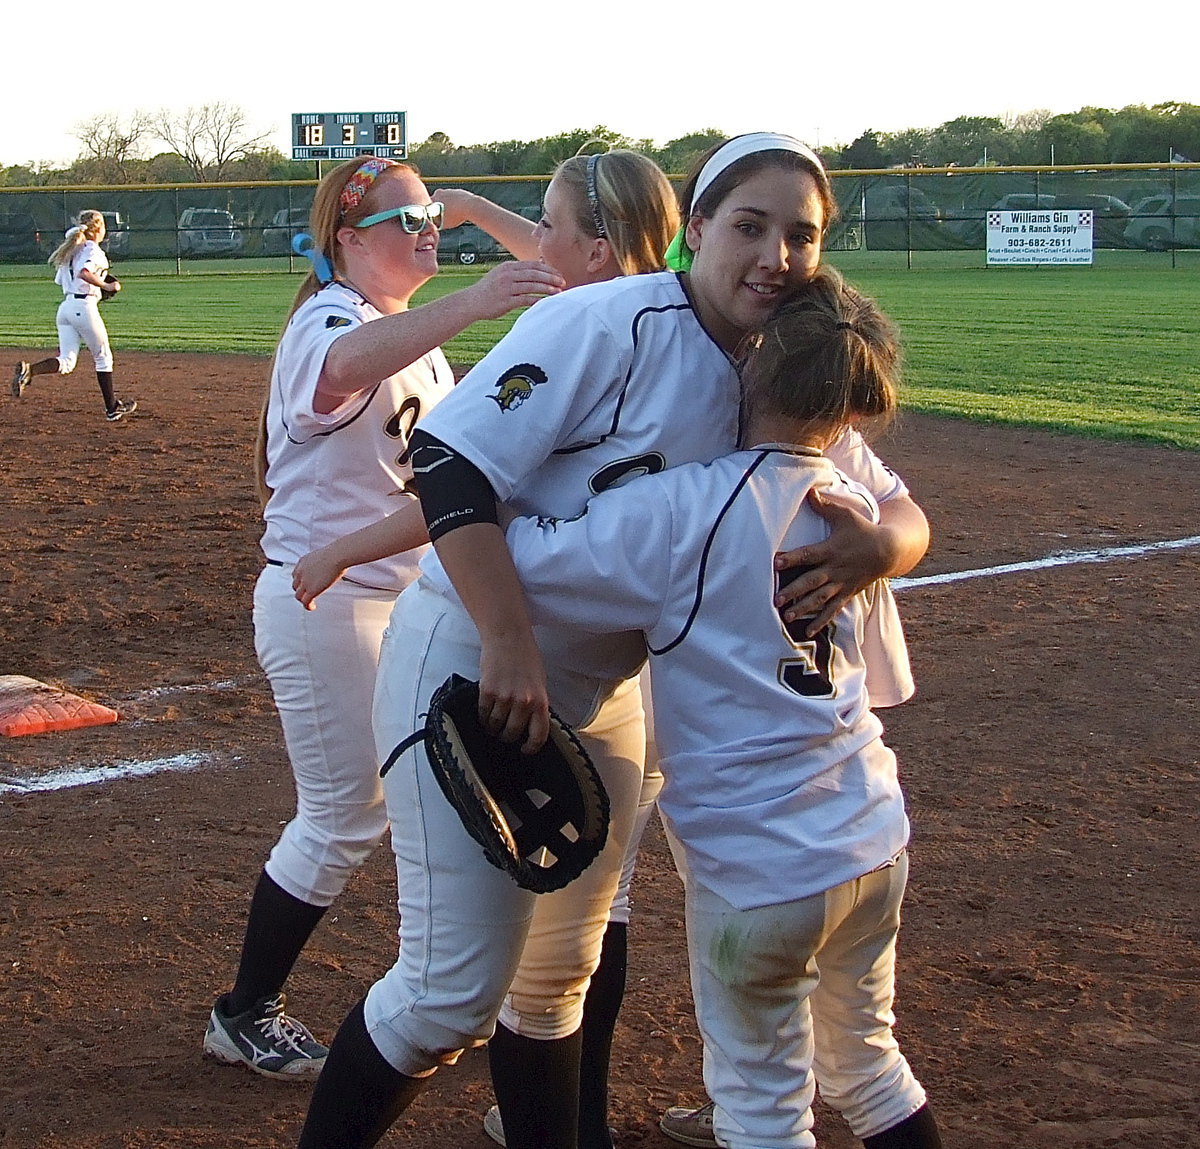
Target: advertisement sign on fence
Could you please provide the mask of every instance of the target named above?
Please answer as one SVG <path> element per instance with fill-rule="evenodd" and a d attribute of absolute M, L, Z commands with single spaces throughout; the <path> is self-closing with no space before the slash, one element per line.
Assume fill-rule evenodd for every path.
<path fill-rule="evenodd" d="M 1066 209 L 1025 211 L 995 210 L 987 212 L 987 261 L 988 265 L 1021 264 L 1091 264 L 1093 260 L 1093 212 L 1089 210 Z"/>

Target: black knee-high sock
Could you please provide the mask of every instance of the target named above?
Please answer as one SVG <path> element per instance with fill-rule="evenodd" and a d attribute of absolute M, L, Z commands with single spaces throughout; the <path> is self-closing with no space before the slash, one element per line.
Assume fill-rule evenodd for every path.
<path fill-rule="evenodd" d="M 625 991 L 627 966 L 627 924 L 610 921 L 605 934 L 600 963 L 590 982 L 586 995 L 581 1032 L 582 1036 L 580 1084 L 579 1149 L 614 1149 L 608 1129 L 608 1087 L 611 1050 L 616 1023 Z"/>
<path fill-rule="evenodd" d="M 577 1140 L 581 1030 L 563 1039 L 542 1041 L 518 1035 L 499 1024 L 488 1046 L 493 1089 L 499 1106 L 508 1149 L 577 1149 Z"/>
<path fill-rule="evenodd" d="M 927 1103 L 902 1122 L 878 1134 L 863 1139 L 864 1149 L 942 1149 L 942 1142 L 930 1108 Z"/>
<path fill-rule="evenodd" d="M 415 1100 L 429 1078 L 413 1078 L 398 1073 L 381 1055 L 367 1032 L 361 1000 L 349 1013 L 338 1030 L 314 1089 L 305 1123 L 298 1142 L 298 1149 L 369 1149 L 377 1143 L 403 1110 Z"/>
<path fill-rule="evenodd" d="M 113 387 L 113 373 L 109 371 L 101 371 L 97 370 L 96 375 L 103 398 L 106 411 L 112 411 L 115 406 L 115 397 Z"/>
<path fill-rule="evenodd" d="M 235 986 L 224 1000 L 223 1013 L 236 1014 L 247 1010 L 260 998 L 273 996 L 282 989 L 301 951 L 327 908 L 312 905 L 295 898 L 276 884 L 264 870 L 260 875 L 252 898 Z"/>
<path fill-rule="evenodd" d="M 58 373 L 60 368 L 60 360 L 56 357 L 51 357 L 37 361 L 31 364 L 30 371 L 31 376 L 47 374 Z"/>

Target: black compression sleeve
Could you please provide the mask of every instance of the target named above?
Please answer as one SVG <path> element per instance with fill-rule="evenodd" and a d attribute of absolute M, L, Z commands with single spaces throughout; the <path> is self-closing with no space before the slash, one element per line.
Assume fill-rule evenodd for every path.
<path fill-rule="evenodd" d="M 417 429 L 411 438 L 411 462 L 414 476 L 413 483 L 420 498 L 431 542 L 454 529 L 472 523 L 498 523 L 495 492 L 487 479 L 475 465 L 433 436 Z"/>

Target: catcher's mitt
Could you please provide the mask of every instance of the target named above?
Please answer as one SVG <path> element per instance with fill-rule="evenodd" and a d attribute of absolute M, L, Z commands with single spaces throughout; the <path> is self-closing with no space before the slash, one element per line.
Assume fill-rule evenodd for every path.
<path fill-rule="evenodd" d="M 400 743 L 389 756 L 380 773 L 385 775 L 402 753 L 422 741 L 438 785 L 489 862 L 510 874 L 520 887 L 540 894 L 560 889 L 582 873 L 604 848 L 608 831 L 609 799 L 597 771 L 574 732 L 551 711 L 549 740 L 535 755 L 522 754 L 519 745 L 501 741 L 484 730 L 478 718 L 479 685 L 454 673 L 433 694 L 424 728 Z"/>

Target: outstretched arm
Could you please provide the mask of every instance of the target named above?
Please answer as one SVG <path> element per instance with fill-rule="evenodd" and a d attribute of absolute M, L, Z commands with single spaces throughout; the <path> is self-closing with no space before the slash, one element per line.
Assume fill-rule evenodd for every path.
<path fill-rule="evenodd" d="M 428 542 L 429 538 L 419 501 L 409 498 L 405 505 L 388 517 L 342 537 L 330 544 L 304 555 L 294 566 L 292 582 L 296 598 L 309 610 L 316 609 L 316 599 L 350 567 L 383 559 Z"/>
<path fill-rule="evenodd" d="M 518 260 L 537 260 L 538 246 L 534 226 L 530 220 L 483 197 L 462 189 L 437 189 L 432 194 L 432 199 L 445 205 L 444 229 L 449 229 L 468 222 L 473 223 L 488 233 L 516 256 Z"/>
<path fill-rule="evenodd" d="M 379 380 L 397 373 L 478 320 L 498 318 L 516 308 L 528 306 L 547 295 L 557 294 L 566 285 L 560 276 L 546 265 L 538 262 L 505 261 L 470 286 L 411 309 L 384 316 L 356 328 L 333 342 L 326 356 L 317 387 L 317 410 L 326 413 L 335 410 L 345 399 L 375 385 Z"/>
<path fill-rule="evenodd" d="M 880 521 L 877 525 L 855 511 L 825 499 L 816 490 L 809 495 L 810 506 L 830 523 L 831 533 L 824 541 L 777 555 L 775 569 L 807 568 L 778 594 L 775 605 L 784 611 L 785 622 L 812 616 L 807 632 L 810 638 L 825 626 L 848 600 L 878 578 L 904 575 L 923 558 L 930 541 L 929 525 L 920 507 L 907 495 L 899 496 L 880 505 Z"/>

